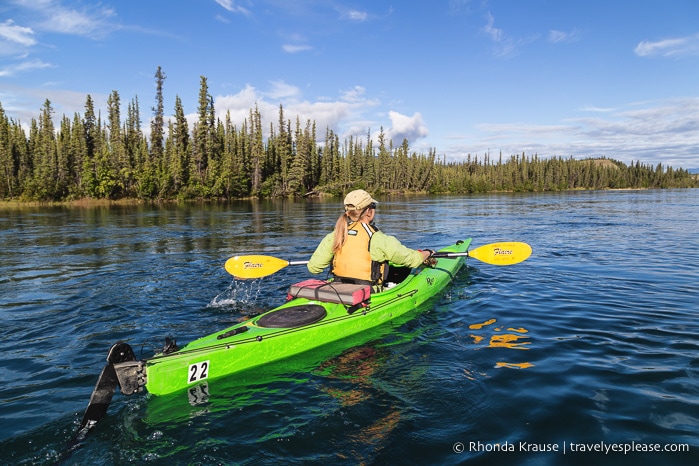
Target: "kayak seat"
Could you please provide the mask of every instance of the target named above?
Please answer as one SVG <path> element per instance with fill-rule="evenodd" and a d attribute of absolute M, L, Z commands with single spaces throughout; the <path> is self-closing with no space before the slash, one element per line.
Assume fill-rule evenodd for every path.
<path fill-rule="evenodd" d="M 294 328 L 312 324 L 321 320 L 328 314 L 323 306 L 316 304 L 302 305 L 284 308 L 275 311 L 264 315 L 257 320 L 256 324 L 261 327 L 270 328 Z"/>
<path fill-rule="evenodd" d="M 390 265 L 387 276 L 383 283 L 395 283 L 397 284 L 402 282 L 411 274 L 412 268 L 408 267 L 396 266 Z"/>
<path fill-rule="evenodd" d="M 311 279 L 292 285 L 288 292 L 287 299 L 289 300 L 300 297 L 324 302 L 337 303 L 349 306 L 353 306 L 370 300 L 371 286 L 367 285 L 332 282 Z"/>

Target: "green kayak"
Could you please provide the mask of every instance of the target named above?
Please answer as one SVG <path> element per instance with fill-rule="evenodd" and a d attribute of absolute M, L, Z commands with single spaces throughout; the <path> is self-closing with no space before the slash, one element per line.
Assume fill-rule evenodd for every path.
<path fill-rule="evenodd" d="M 343 339 L 391 320 L 413 309 L 437 294 L 449 284 L 464 262 L 464 257 L 438 259 L 435 268 L 423 267 L 410 271 L 403 281 L 379 293 L 368 295 L 368 286 L 326 283 L 320 284 L 315 281 L 302 282 L 291 289 L 286 303 L 250 320 L 194 341 L 172 353 L 158 355 L 144 362 L 146 389 L 150 394 L 163 395 L 182 390 L 207 379 L 211 380 L 302 353 L 331 342 Z M 443 249 L 439 252 L 465 252 L 470 244 L 470 239 Z"/>
<path fill-rule="evenodd" d="M 124 395 L 129 395 L 145 390 L 154 395 L 165 395 L 181 391 L 195 392 L 201 388 L 206 393 L 210 381 L 246 372 L 245 380 L 257 371 L 262 372 L 274 363 L 333 344 L 341 345 L 344 340 L 349 345 L 364 333 L 390 322 L 399 322 L 410 317 L 407 313 L 419 307 L 442 291 L 453 279 L 467 257 L 498 266 L 517 264 L 525 260 L 533 253 L 529 244 L 518 242 L 491 243 L 469 251 L 471 238 L 442 249 L 432 255 L 433 264 L 415 269 L 392 267 L 383 291 L 373 293 L 369 286 L 310 280 L 292 285 L 289 289 L 286 303 L 251 319 L 193 341 L 181 348 L 169 340 L 159 354 L 143 360 L 137 359 L 130 345 L 120 341 L 110 348 L 106 365 L 98 379 L 80 427 L 88 429 L 104 416 L 118 385 Z M 288 265 L 298 265 L 306 262 L 288 262 L 274 257 L 258 256 L 235 256 L 226 262 L 226 271 L 239 278 L 257 278 L 269 275 Z"/>
<path fill-rule="evenodd" d="M 81 425 L 89 428 L 105 415 L 117 385 L 123 394 L 130 395 L 145 390 L 154 395 L 164 395 L 194 388 L 220 378 L 295 356 L 334 342 L 343 340 L 396 319 L 424 303 L 444 289 L 463 265 L 471 238 L 440 250 L 434 257 L 439 257 L 433 267 L 422 266 L 416 269 L 395 268 L 384 291 L 372 293 L 369 286 L 334 283 L 330 281 L 309 280 L 292 286 L 284 304 L 251 319 L 193 341 L 180 348 L 173 342 L 167 342 L 161 353 L 143 360 L 138 360 L 128 343 L 120 342 L 112 346 L 107 357 L 108 364 L 104 368 L 94 389 Z"/>

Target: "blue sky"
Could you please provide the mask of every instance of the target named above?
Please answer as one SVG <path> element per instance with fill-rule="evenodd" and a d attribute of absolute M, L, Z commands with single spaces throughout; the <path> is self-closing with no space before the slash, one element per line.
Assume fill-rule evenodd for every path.
<path fill-rule="evenodd" d="M 431 148 L 452 161 L 489 152 L 491 156 L 521 154 L 583 158 L 605 156 L 625 161 L 699 168 L 699 2 L 692 0 L 625 1 L 569 0 L 368 0 L 120 0 L 1 0 L 0 5 L 0 101 L 7 115 L 27 126 L 48 97 L 58 117 L 82 114 L 88 93 L 105 116 L 107 95 L 118 90 L 124 118 L 127 104 L 137 96 L 146 132 L 155 100 L 155 71 L 160 65 L 167 76 L 164 87 L 165 113 L 172 116 L 176 96 L 180 96 L 187 114 L 195 114 L 201 76 L 206 76 L 217 113 L 222 119 L 228 110 L 239 123 L 256 104 L 266 125 L 277 124 L 280 103 L 287 119 L 315 120 L 321 140 L 327 126 L 342 136 L 376 136 L 382 127 L 398 146 L 406 137 L 414 151 L 425 153 Z"/>

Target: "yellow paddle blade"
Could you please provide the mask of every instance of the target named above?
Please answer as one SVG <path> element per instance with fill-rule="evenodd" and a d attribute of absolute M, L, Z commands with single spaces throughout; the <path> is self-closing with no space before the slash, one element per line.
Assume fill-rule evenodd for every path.
<path fill-rule="evenodd" d="M 468 252 L 468 256 L 489 264 L 502 266 L 515 264 L 525 260 L 532 254 L 532 249 L 530 245 L 522 242 L 503 242 L 501 243 L 493 243 L 481 246 Z"/>
<path fill-rule="evenodd" d="M 260 255 L 247 255 L 243 256 L 234 256 L 227 260 L 225 264 L 225 268 L 227 272 L 237 278 L 244 279 L 251 279 L 264 277 L 274 273 L 287 266 L 289 262 L 285 260 L 270 256 Z"/>

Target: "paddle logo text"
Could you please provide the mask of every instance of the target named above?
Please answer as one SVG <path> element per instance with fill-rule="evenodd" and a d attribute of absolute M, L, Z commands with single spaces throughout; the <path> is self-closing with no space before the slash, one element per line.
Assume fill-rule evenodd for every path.
<path fill-rule="evenodd" d="M 496 246 L 493 250 L 495 256 L 505 255 L 509 255 L 510 256 L 514 254 L 514 251 L 511 249 L 504 249 L 497 247 Z"/>
<path fill-rule="evenodd" d="M 247 261 L 243 263 L 243 268 L 245 269 L 249 269 L 262 268 L 263 266 L 263 264 L 249 261 Z"/>

